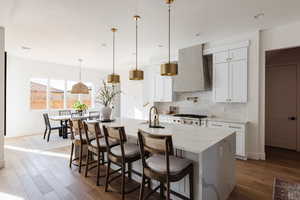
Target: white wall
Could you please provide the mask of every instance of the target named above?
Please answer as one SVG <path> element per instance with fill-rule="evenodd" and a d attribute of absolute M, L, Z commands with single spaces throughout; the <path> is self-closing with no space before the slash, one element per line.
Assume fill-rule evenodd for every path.
<path fill-rule="evenodd" d="M 4 167 L 4 48 L 5 50 L 4 43 L 4 28 L 0 27 L 0 168 Z"/>
<path fill-rule="evenodd" d="M 260 36 L 260 45 L 261 43 L 260 52 L 260 108 L 260 134 L 261 148 L 264 148 L 265 142 L 265 67 L 266 69 L 265 62 L 265 52 L 269 50 L 281 49 L 285 48 L 296 47 L 300 47 L 300 22 L 294 23 L 266 30 L 261 31 Z"/>
<path fill-rule="evenodd" d="M 45 78 L 78 81 L 79 67 L 75 68 L 74 66 L 68 66 L 51 63 L 29 60 L 13 56 L 8 54 L 8 61 L 7 65 L 8 69 L 7 110 L 7 137 L 26 135 L 39 133 L 43 133 L 45 125 L 41 114 L 46 111 L 30 110 L 30 78 Z M 82 69 L 82 81 L 92 82 L 95 85 L 95 93 L 102 84 L 102 80 L 106 78 L 107 72 L 90 69 Z M 119 106 L 117 106 L 117 110 L 119 110 Z"/>

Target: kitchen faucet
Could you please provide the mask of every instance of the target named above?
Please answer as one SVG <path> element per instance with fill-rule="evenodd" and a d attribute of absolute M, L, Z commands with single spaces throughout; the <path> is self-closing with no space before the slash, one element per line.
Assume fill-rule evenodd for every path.
<path fill-rule="evenodd" d="M 161 128 L 159 125 L 159 115 L 157 107 L 153 106 L 152 106 L 149 111 L 149 127 L 152 128 Z M 154 114 L 153 126 L 152 123 L 152 111 L 153 109 L 155 113 Z"/>

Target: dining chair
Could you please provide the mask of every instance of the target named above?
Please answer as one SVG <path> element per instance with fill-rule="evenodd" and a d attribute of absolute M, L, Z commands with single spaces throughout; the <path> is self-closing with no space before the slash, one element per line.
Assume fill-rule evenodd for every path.
<path fill-rule="evenodd" d="M 86 162 L 85 177 L 89 176 L 88 175 L 88 171 L 96 167 L 97 167 L 97 180 L 96 185 L 99 186 L 100 177 L 105 177 L 105 175 L 101 176 L 100 173 L 100 169 L 101 165 L 105 165 L 107 163 L 105 160 L 105 153 L 107 150 L 107 146 L 105 140 L 104 135 L 102 135 L 100 127 L 98 122 L 89 122 L 85 121 L 84 124 L 85 131 L 86 135 L 88 148 L 87 151 Z M 118 145 L 117 141 L 113 141 L 111 140 L 109 146 L 114 146 Z M 97 161 L 93 161 L 93 156 L 97 157 Z M 96 162 L 96 165 L 92 166 L 89 165 L 95 164 Z"/>
<path fill-rule="evenodd" d="M 78 119 L 72 119 L 70 120 L 71 132 L 71 139 L 72 143 L 71 150 L 69 166 L 71 169 L 72 165 L 72 164 L 79 167 L 79 173 L 81 173 L 81 169 L 83 165 L 84 166 L 82 163 L 83 153 L 83 149 L 87 144 L 87 140 L 83 124 L 82 120 Z M 76 147 L 80 148 L 79 149 L 79 156 L 73 159 L 74 149 Z M 75 161 L 78 161 L 78 164 L 75 163 Z"/>
<path fill-rule="evenodd" d="M 100 119 L 100 112 L 98 111 L 89 111 L 89 114 L 88 119 L 91 120 L 96 120 Z"/>
<path fill-rule="evenodd" d="M 50 138 L 50 137 L 52 130 L 58 130 L 60 135 L 62 132 L 63 127 L 61 126 L 52 126 L 50 122 L 48 113 L 44 113 L 43 116 L 45 125 L 45 129 L 43 138 L 45 139 L 48 132 L 47 141 L 48 143 Z"/>
<path fill-rule="evenodd" d="M 143 170 L 142 177 L 142 181 L 140 191 L 139 200 L 143 200 L 144 198 L 145 182 L 147 178 L 152 179 L 157 181 L 161 184 L 154 189 L 147 195 L 145 199 L 146 199 L 159 189 L 160 189 L 160 199 L 165 199 L 170 200 L 170 195 L 171 193 L 181 199 L 188 199 L 193 200 L 194 193 L 193 186 L 193 178 L 194 172 L 193 165 L 192 161 L 187 159 L 181 158 L 174 156 L 174 152 L 172 140 L 172 136 L 162 135 L 155 135 L 139 130 L 138 132 L 138 136 L 141 155 Z M 184 178 L 184 177 L 189 175 L 189 198 L 186 197 L 174 191 L 171 191 L 170 186 L 170 182 L 177 182 Z"/>
<path fill-rule="evenodd" d="M 108 127 L 104 125 L 103 130 L 107 147 L 107 169 L 106 173 L 105 192 L 108 192 L 108 188 L 115 192 L 121 193 L 122 197 L 122 200 L 124 200 L 126 194 L 130 193 L 140 188 L 140 186 L 132 188 L 132 189 L 125 191 L 125 186 L 126 174 L 128 175 L 128 179 L 131 180 L 132 178 L 132 173 L 138 173 L 132 170 L 132 163 L 140 159 L 140 155 L 138 145 L 133 143 L 128 143 L 124 127 Z M 109 184 L 121 176 L 122 181 L 121 186 L 121 190 L 115 189 Z M 120 145 L 111 147 L 108 142 L 112 140 L 113 141 L 117 141 Z M 120 167 L 120 168 L 111 172 L 110 165 L 111 167 L 111 163 L 112 163 Z M 121 171 L 121 174 L 117 176 L 111 178 L 110 176 L 118 172 Z M 128 166 L 128 170 L 126 172 L 126 165 Z"/>

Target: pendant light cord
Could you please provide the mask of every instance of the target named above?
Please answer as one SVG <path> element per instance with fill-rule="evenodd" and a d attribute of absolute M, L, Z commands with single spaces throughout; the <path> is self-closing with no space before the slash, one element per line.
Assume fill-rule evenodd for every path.
<path fill-rule="evenodd" d="M 80 64 L 79 69 L 80 69 L 79 76 L 79 80 L 81 83 L 82 75 L 82 59 L 79 59 Z"/>
<path fill-rule="evenodd" d="M 169 22 L 169 36 L 168 34 L 169 38 L 169 45 L 168 43 L 169 47 L 169 53 L 168 51 L 169 55 L 169 63 L 171 63 L 171 57 L 170 59 L 171 55 L 171 52 L 170 54 L 171 48 L 171 41 L 170 43 L 171 37 L 171 30 L 170 32 L 171 26 L 171 4 L 168 5 L 169 19 L 168 18 Z"/>
<path fill-rule="evenodd" d="M 115 74 L 115 33 L 113 30 L 113 74 Z"/>
<path fill-rule="evenodd" d="M 138 68 L 138 17 L 135 18 L 136 22 L 136 71 Z"/>

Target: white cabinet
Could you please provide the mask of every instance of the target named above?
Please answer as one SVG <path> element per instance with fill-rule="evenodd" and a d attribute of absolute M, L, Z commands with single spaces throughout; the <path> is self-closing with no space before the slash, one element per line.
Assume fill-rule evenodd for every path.
<path fill-rule="evenodd" d="M 234 103 L 247 103 L 247 64 L 248 66 L 247 54 L 248 50 L 245 46 L 244 48 L 234 49 L 226 51 L 219 52 L 214 54 L 213 57 L 213 98 L 214 102 L 218 102 L 223 103 L 221 102 Z"/>
<path fill-rule="evenodd" d="M 246 124 L 235 123 L 231 123 L 215 121 L 208 121 L 207 126 L 210 128 L 217 128 L 230 130 L 235 131 L 236 135 L 236 154 L 237 158 L 246 159 L 247 159 L 246 150 Z"/>
<path fill-rule="evenodd" d="M 217 102 L 224 102 L 228 101 L 229 97 L 229 64 L 227 63 L 216 63 L 218 64 L 214 64 L 213 70 L 214 74 L 213 89 L 214 87 L 214 101 Z"/>
<path fill-rule="evenodd" d="M 173 81 L 172 77 L 169 77 L 161 76 L 159 72 L 159 66 L 152 66 L 149 71 L 150 76 L 145 83 L 146 84 L 148 89 L 148 90 L 144 92 L 149 96 L 151 96 L 147 98 L 152 102 L 172 102 L 174 97 L 173 88 Z"/>

